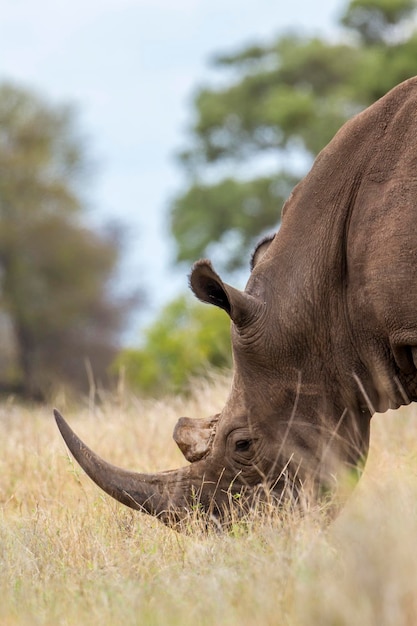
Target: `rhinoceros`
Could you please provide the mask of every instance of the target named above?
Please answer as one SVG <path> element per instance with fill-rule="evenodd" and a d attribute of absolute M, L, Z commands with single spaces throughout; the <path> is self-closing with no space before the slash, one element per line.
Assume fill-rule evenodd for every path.
<path fill-rule="evenodd" d="M 207 515 L 224 519 L 236 500 L 244 497 L 249 507 L 264 493 L 278 506 L 287 498 L 297 498 L 304 487 L 318 495 L 336 489 L 341 471 L 361 473 L 368 453 L 371 415 L 417 400 L 417 76 L 400 84 L 374 104 L 348 121 L 317 157 L 309 174 L 297 185 L 283 207 L 281 225 L 277 233 L 261 242 L 253 255 L 251 273 L 244 291 L 225 283 L 206 259 L 194 263 L 189 285 L 199 300 L 223 308 L 230 318 L 234 368 L 230 392 L 222 413 L 203 419 L 179 418 L 173 436 L 189 463 L 179 469 L 153 474 L 144 474 L 120 469 L 101 459 L 80 440 L 56 410 L 55 415 L 59 429 L 71 453 L 94 482 L 114 498 L 127 506 L 146 512 L 171 525 L 197 506 Z"/>

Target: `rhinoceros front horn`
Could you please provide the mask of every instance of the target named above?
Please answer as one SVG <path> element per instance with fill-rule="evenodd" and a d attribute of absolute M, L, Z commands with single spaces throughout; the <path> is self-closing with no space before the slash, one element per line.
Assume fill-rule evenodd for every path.
<path fill-rule="evenodd" d="M 123 470 L 105 461 L 85 445 L 73 431 L 59 412 L 54 410 L 56 422 L 64 440 L 71 453 L 88 476 L 105 492 L 123 504 L 134 509 L 143 511 L 157 517 L 167 524 L 172 525 L 186 515 L 189 508 L 184 496 L 187 490 L 189 468 L 185 467 L 181 469 L 153 474 L 145 474 Z"/>

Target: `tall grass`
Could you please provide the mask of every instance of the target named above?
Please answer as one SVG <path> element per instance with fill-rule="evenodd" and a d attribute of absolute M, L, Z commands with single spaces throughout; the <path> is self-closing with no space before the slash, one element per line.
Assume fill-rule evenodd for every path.
<path fill-rule="evenodd" d="M 324 513 L 316 509 L 303 516 L 290 511 L 280 516 L 273 514 L 252 519 L 250 524 L 233 526 L 229 533 L 203 532 L 197 524 L 186 536 L 175 533 L 150 517 L 123 507 L 101 492 L 70 459 L 54 423 L 50 406 L 32 408 L 11 402 L 0 406 L 0 625 L 138 625 L 325 625 L 417 625 L 417 417 L 415 407 L 373 417 L 370 457 L 363 478 L 341 514 L 329 525 L 324 523 Z M 177 467 L 184 462 L 170 435 L 179 415 L 203 416 L 217 412 L 225 400 L 226 382 L 219 381 L 211 385 L 202 385 L 191 398 L 148 402 L 122 394 L 76 409 L 59 405 L 77 433 L 103 457 L 123 467 L 147 471 Z"/>

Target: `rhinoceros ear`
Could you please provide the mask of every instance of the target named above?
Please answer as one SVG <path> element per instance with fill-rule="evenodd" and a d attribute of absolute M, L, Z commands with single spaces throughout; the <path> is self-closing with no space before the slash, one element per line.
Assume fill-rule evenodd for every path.
<path fill-rule="evenodd" d="M 200 260 L 194 264 L 190 277 L 190 286 L 197 298 L 204 302 L 215 305 L 225 310 L 236 325 L 241 326 L 245 325 L 251 321 L 260 307 L 260 304 L 256 298 L 225 283 L 221 279 L 214 270 L 209 260 Z"/>
<path fill-rule="evenodd" d="M 275 237 L 275 233 L 264 237 L 258 244 L 252 254 L 250 265 L 251 272 L 255 267 L 262 259 L 269 248 Z"/>

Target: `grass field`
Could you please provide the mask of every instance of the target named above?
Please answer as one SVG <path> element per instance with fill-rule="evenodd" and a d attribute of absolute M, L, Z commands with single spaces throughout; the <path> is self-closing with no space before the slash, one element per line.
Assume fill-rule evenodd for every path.
<path fill-rule="evenodd" d="M 204 533 L 197 524 L 187 535 L 180 535 L 151 518 L 122 506 L 103 494 L 70 460 L 52 417 L 52 406 L 30 408 L 11 401 L 0 406 L 0 625 L 182 625 L 230 625 L 411 626 L 417 624 L 417 412 L 415 407 L 373 417 L 370 456 L 364 476 L 342 513 L 328 526 L 320 510 L 302 516 L 292 513 L 255 518 L 246 526 L 235 525 L 229 534 Z M 215 412 L 222 406 L 226 393 L 225 381 L 200 386 L 193 398 L 146 402 L 122 393 L 74 410 L 62 400 L 55 401 L 77 433 L 103 457 L 126 468 L 150 471 L 178 466 L 184 462 L 171 437 L 173 427 L 179 415 L 204 416 Z"/>

